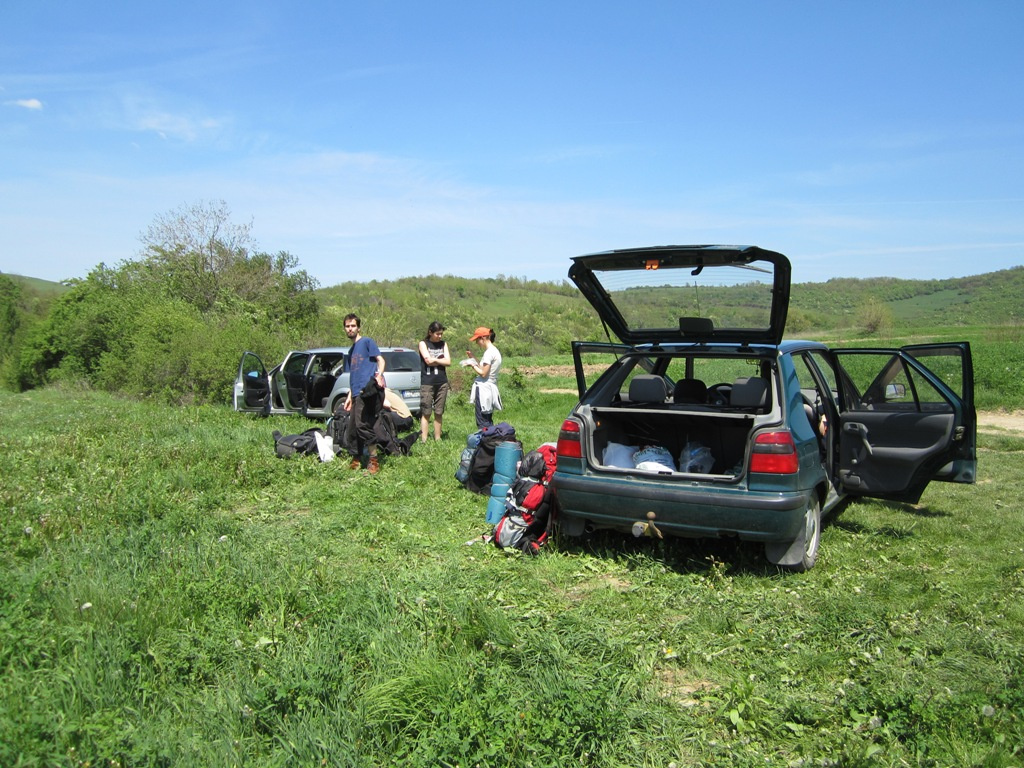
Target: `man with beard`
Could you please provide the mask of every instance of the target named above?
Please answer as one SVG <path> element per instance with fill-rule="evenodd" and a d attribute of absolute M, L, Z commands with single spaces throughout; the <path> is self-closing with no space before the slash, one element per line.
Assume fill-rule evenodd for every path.
<path fill-rule="evenodd" d="M 384 396 L 384 378 L 385 361 L 375 341 L 369 337 L 362 336 L 360 319 L 354 314 L 348 314 L 344 319 L 344 329 L 352 344 L 349 354 L 350 388 L 343 408 L 351 413 L 349 427 L 352 437 L 351 444 L 352 458 L 349 469 L 361 469 L 364 448 L 368 454 L 368 472 L 373 475 L 379 472 L 378 448 L 374 431 L 374 426 L 383 406 Z"/>

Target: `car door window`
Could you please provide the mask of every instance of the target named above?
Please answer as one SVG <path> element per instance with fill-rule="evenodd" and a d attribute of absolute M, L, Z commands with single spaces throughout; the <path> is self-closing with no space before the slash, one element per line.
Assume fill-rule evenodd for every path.
<path fill-rule="evenodd" d="M 834 410 L 838 408 L 839 400 L 839 390 L 836 373 L 831 360 L 823 352 L 816 350 L 812 350 L 806 355 L 808 364 L 813 366 L 814 370 L 823 382 L 827 391 L 822 394 L 830 399 Z"/>
<path fill-rule="evenodd" d="M 932 344 L 930 345 L 914 345 L 905 347 L 901 350 L 925 366 L 934 374 L 965 403 L 973 403 L 973 373 L 968 346 L 959 344 Z"/>
<path fill-rule="evenodd" d="M 924 376 L 913 370 L 903 358 L 886 351 L 856 353 L 843 356 L 843 368 L 850 386 L 846 388 L 846 409 L 853 411 L 874 411 L 951 413 L 954 409 L 948 398 Z"/>
<path fill-rule="evenodd" d="M 292 375 L 296 374 L 303 375 L 309 356 L 304 353 L 298 353 L 290 355 L 284 365 L 283 370 L 286 375 Z"/>
<path fill-rule="evenodd" d="M 832 394 L 825 389 L 828 385 L 821 382 L 822 376 L 807 354 L 797 354 L 792 357 L 794 369 L 799 385 L 802 400 L 801 407 L 805 414 L 810 425 L 822 444 L 823 449 L 825 446 L 824 439 L 827 433 L 830 414 L 834 412 L 830 405 Z"/>

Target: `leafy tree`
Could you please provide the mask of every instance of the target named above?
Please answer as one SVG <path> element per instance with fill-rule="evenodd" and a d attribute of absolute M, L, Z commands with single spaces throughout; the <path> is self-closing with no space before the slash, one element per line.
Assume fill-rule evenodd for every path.
<path fill-rule="evenodd" d="M 16 386 L 17 377 L 15 373 L 17 363 L 16 340 L 25 323 L 22 291 L 20 286 L 4 274 L 0 274 L 0 383 L 7 387 Z"/>
<path fill-rule="evenodd" d="M 0 359 L 7 356 L 22 321 L 22 292 L 20 286 L 5 275 L 0 272 Z"/>
<path fill-rule="evenodd" d="M 177 402 L 224 401 L 229 395 L 237 358 L 245 348 L 279 354 L 287 338 L 308 335 L 316 328 L 320 313 L 316 281 L 298 267 L 298 259 L 285 252 L 270 254 L 254 251 L 250 225 L 233 225 L 224 203 L 193 205 L 158 218 L 142 237 L 145 249 L 138 260 L 126 261 L 112 268 L 100 263 L 84 280 L 74 281 L 68 291 L 56 299 L 43 324 L 26 335 L 12 376 L 22 388 L 60 380 L 82 381 L 107 390 Z M 4 287 L 0 285 L 0 314 L 6 304 Z"/>
<path fill-rule="evenodd" d="M 167 287 L 180 297 L 204 311 L 211 309 L 218 299 L 222 278 L 237 260 L 246 258 L 253 246 L 251 234 L 252 223 L 238 225 L 230 222 L 230 212 L 224 201 L 214 203 L 200 203 L 188 206 L 158 216 L 141 237 L 147 261 L 156 266 L 161 278 L 167 281 Z"/>
<path fill-rule="evenodd" d="M 314 292 L 318 286 L 315 280 L 303 270 L 299 270 L 297 257 L 283 251 L 273 255 L 257 251 L 251 236 L 251 224 L 239 225 L 230 222 L 230 211 L 222 200 L 217 203 L 200 203 L 183 207 L 158 217 L 142 236 L 143 258 L 136 277 L 156 282 L 168 298 L 183 300 L 205 313 L 215 310 L 239 311 L 276 322 L 294 323 L 311 326 L 320 308 Z"/>

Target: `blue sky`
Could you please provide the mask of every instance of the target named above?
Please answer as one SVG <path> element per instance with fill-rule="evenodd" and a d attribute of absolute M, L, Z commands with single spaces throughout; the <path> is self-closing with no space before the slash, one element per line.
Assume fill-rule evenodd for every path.
<path fill-rule="evenodd" d="M 484 277 L 500 274 L 561 281 L 573 255 L 621 247 L 693 243 L 751 243 L 788 254 L 798 283 L 842 276 L 960 277 L 1024 264 L 1024 2 L 761 2 L 701 1 L 655 2 L 338 2 L 273 3 L 262 0 L 164 3 L 7 0 L 0 7 L 0 271 L 61 280 L 140 256 L 140 236 L 159 215 L 206 201 L 225 201 L 236 224 L 249 223 L 260 250 L 290 252 L 322 285 L 432 273 Z"/>

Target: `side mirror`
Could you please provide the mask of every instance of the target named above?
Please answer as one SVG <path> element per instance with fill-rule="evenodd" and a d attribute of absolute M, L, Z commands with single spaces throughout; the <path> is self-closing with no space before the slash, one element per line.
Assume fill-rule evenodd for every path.
<path fill-rule="evenodd" d="M 906 386 L 902 384 L 887 384 L 885 390 L 885 401 L 899 400 L 905 398 L 906 394 Z"/>

